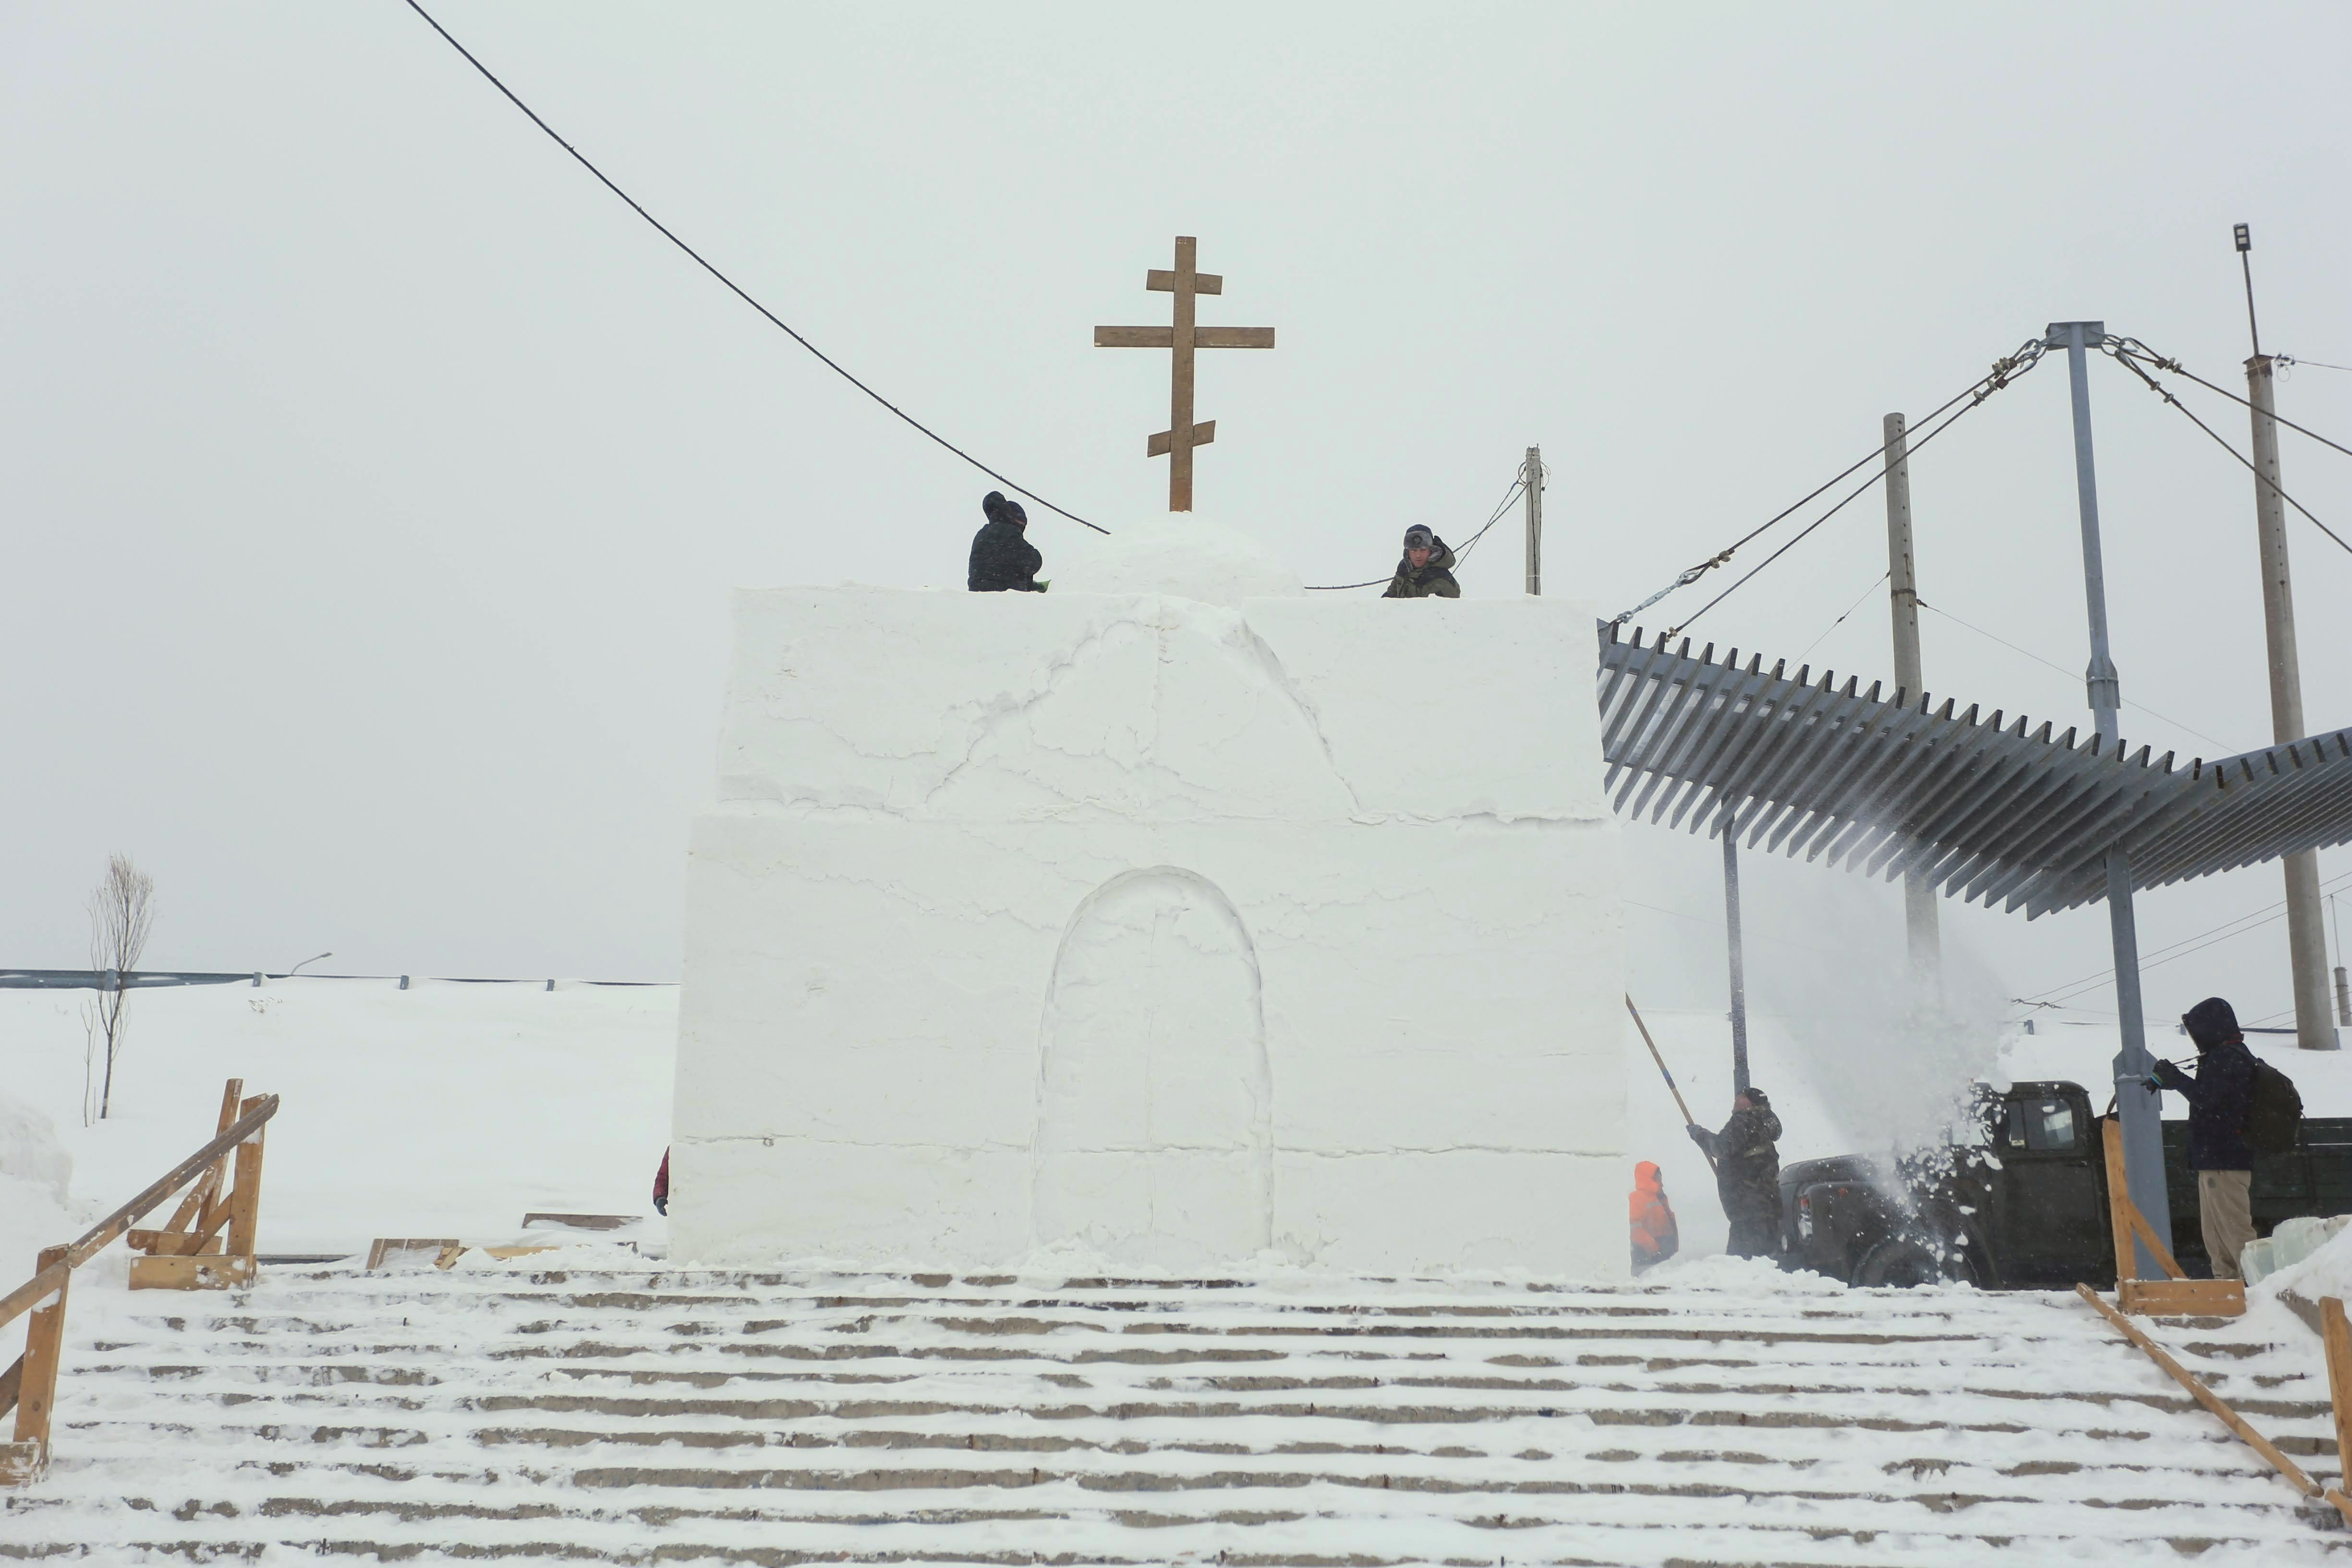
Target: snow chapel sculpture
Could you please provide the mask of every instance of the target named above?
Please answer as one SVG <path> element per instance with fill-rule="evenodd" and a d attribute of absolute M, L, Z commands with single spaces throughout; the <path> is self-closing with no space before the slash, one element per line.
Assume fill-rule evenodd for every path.
<path fill-rule="evenodd" d="M 1362 1271 L 1507 1266 L 1588 1279 L 1623 1277 L 1621 925 L 1614 831 L 1601 789 L 1591 610 L 1560 600 L 1387 602 L 1310 597 L 1247 536 L 1195 518 L 1128 529 L 1036 595 L 807 586 L 739 593 L 716 801 L 696 819 L 690 859 L 672 1204 L 675 1258 L 712 1261 L 811 1258 L 998 1268 L 1058 1247 L 1075 1258 L 1183 1272 L 1273 1259 Z"/>

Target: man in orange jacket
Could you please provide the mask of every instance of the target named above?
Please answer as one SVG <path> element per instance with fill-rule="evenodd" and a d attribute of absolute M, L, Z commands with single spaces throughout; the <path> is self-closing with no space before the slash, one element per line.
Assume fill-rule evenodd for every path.
<path fill-rule="evenodd" d="M 1637 1274 L 1658 1262 L 1674 1256 L 1679 1247 L 1676 1221 L 1664 1194 L 1659 1166 L 1646 1160 L 1637 1164 L 1634 1187 L 1629 1200 L 1633 1269 Z"/>

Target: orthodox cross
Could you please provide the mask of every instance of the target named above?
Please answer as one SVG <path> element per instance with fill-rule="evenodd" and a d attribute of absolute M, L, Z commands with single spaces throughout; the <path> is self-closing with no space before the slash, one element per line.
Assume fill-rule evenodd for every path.
<path fill-rule="evenodd" d="M 1176 237 L 1174 270 L 1149 269 L 1146 289 L 1174 293 L 1172 327 L 1097 326 L 1094 346 L 1172 349 L 1171 427 L 1148 438 L 1147 455 L 1171 457 L 1169 510 L 1184 513 L 1192 510 L 1192 449 L 1214 439 L 1215 420 L 1193 423 L 1194 350 L 1201 348 L 1274 348 L 1275 329 L 1196 326 L 1195 296 L 1222 294 L 1222 276 L 1200 273 L 1196 268 L 1197 239 L 1192 236 Z"/>

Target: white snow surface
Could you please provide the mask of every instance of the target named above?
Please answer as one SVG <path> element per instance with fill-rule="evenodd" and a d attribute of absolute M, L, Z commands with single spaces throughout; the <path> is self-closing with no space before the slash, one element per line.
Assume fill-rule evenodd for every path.
<path fill-rule="evenodd" d="M 1165 595 L 1236 609 L 1251 598 L 1301 596 L 1305 592 L 1300 575 L 1249 532 L 1192 512 L 1128 523 L 1107 536 L 1090 534 L 1046 569 L 1051 594 Z"/>
<path fill-rule="evenodd" d="M 45 1193 L 53 1203 L 64 1203 L 71 1185 L 72 1159 L 59 1137 L 53 1119 L 47 1111 L 9 1094 L 0 1093 L 0 1174 Z"/>
<path fill-rule="evenodd" d="M 0 989 L 0 1038 L 7 1039 L 12 1091 L 50 1121 L 73 1166 L 67 1210 L 0 1220 L 0 1275 L 29 1275 L 32 1247 L 71 1239 L 212 1138 L 225 1079 L 242 1077 L 247 1095 L 278 1093 L 283 1106 L 268 1130 L 259 1237 L 263 1253 L 352 1253 L 378 1236 L 510 1240 L 527 1211 L 650 1215 L 650 1184 L 669 1136 L 677 988 L 473 984 L 298 978 L 268 983 L 142 989 L 128 997 L 131 1035 L 117 1071 L 112 1118 L 81 1126 L 84 1044 L 78 991 Z M 0 1192 L 0 1215 L 26 1213 Z"/>
<path fill-rule="evenodd" d="M 2352 1557 L 2352 1542 L 2071 1294 L 1857 1291 L 1728 1258 L 1666 1265 L 1636 1286 L 1570 1290 L 1507 1276 L 1375 1279 L 1268 1266 L 1216 1281 L 1028 1270 L 976 1277 L 633 1268 L 610 1248 L 385 1277 L 270 1269 L 258 1288 L 226 1298 L 77 1291 L 51 1473 L 0 1512 L 0 1542 L 109 1563 L 395 1558 L 699 1563 L 787 1561 L 1370 1562 L 1895 1564 L 2197 1563 L 2285 1568 Z M 2318 1341 L 2273 1302 L 2229 1324 L 2153 1324 L 2158 1338 L 2325 1482 L 2336 1478 Z"/>
<path fill-rule="evenodd" d="M 2309 1302 L 2331 1296 L 2352 1300 L 2352 1227 L 2340 1231 L 2307 1257 L 2263 1279 L 2249 1289 L 2250 1297 L 2258 1294 L 2273 1300 L 2289 1291 Z"/>
<path fill-rule="evenodd" d="M 716 805 L 697 818 L 689 868 L 674 1177 L 677 1255 L 710 1263 L 822 1257 L 993 1267 L 1071 1241 L 1132 1267 L 1215 1268 L 1262 1255 L 1345 1269 L 1509 1267 L 1604 1280 L 1623 1275 L 1622 918 L 1615 825 L 1601 796 L 1591 607 L 1562 600 L 1397 604 L 1255 597 L 1237 610 L 1169 595 L 1064 593 L 1036 596 L 793 587 L 739 594 Z"/>
<path fill-rule="evenodd" d="M 2035 1034 L 2011 1033 L 2000 1042 L 2000 1068 L 2004 1081 L 2074 1080 L 2091 1091 L 2095 1110 L 2102 1109 L 2113 1092 L 2113 1060 L 2120 1048 L 2120 1028 L 2114 1023 L 2078 1024 L 2038 1022 Z M 2306 1117 L 2352 1118 L 2352 1050 L 2303 1051 L 2291 1035 L 2252 1035 L 2246 1037 L 2250 1049 L 2288 1076 L 2297 1087 Z M 2194 1067 L 2195 1045 L 2175 1027 L 2150 1021 L 2146 1038 L 2150 1054 Z M 2186 1104 L 2178 1095 L 2167 1095 L 2162 1108 L 2167 1120 L 2186 1117 Z"/>

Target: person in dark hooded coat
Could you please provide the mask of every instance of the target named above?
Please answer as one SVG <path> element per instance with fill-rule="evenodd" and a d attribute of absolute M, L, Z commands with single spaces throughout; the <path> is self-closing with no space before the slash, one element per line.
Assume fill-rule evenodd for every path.
<path fill-rule="evenodd" d="M 1460 597 L 1460 588 L 1450 569 L 1455 564 L 1455 554 L 1426 526 L 1415 525 L 1405 531 L 1403 553 L 1383 598 Z"/>
<path fill-rule="evenodd" d="M 2189 1103 L 2188 1163 L 2197 1173 L 2202 1237 L 2214 1279 L 2240 1279 L 2240 1251 L 2255 1235 L 2250 1203 L 2253 1152 L 2244 1134 L 2253 1092 L 2254 1063 L 2231 1005 L 2221 998 L 2210 996 L 2182 1016 L 2182 1024 L 2200 1051 L 2198 1069 L 2193 1077 L 2168 1061 L 2157 1061 L 2153 1076 L 2158 1087 L 2181 1094 Z"/>
<path fill-rule="evenodd" d="M 1693 1123 L 1686 1129 L 1692 1139 L 1715 1163 L 1719 1195 L 1730 1226 L 1727 1251 L 1735 1257 L 1769 1257 L 1779 1253 L 1780 1207 L 1777 1142 L 1782 1128 L 1766 1095 L 1752 1086 L 1736 1097 L 1734 1113 L 1721 1131 L 1713 1132 Z"/>
<path fill-rule="evenodd" d="M 1045 592 L 1035 574 L 1043 564 L 1042 555 L 1025 538 L 1025 510 L 1020 504 L 1008 501 L 1002 492 L 992 490 L 983 500 L 983 512 L 988 520 L 973 539 L 968 570 L 968 589 L 972 592 Z"/>

